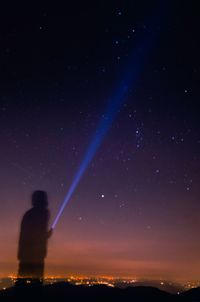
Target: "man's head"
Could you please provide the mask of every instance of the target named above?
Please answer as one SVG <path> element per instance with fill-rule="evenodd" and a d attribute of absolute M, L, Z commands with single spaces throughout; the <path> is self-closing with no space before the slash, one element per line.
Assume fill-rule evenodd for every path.
<path fill-rule="evenodd" d="M 32 206 L 34 207 L 47 208 L 48 206 L 48 200 L 47 193 L 45 191 L 39 190 L 37 190 L 32 193 Z"/>

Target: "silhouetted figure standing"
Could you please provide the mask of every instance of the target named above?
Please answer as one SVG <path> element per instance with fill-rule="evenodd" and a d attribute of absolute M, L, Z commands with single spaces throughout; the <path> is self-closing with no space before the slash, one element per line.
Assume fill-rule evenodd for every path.
<path fill-rule="evenodd" d="M 48 204 L 47 193 L 44 191 L 35 191 L 32 195 L 32 208 L 25 213 L 22 219 L 20 232 L 18 254 L 19 265 L 18 276 L 19 280 L 24 280 L 28 279 L 37 280 L 41 282 L 43 281 L 44 271 L 44 260 L 47 254 L 47 246 L 48 238 L 52 235 L 52 230 L 48 231 L 48 223 L 50 214 L 48 208 Z"/>

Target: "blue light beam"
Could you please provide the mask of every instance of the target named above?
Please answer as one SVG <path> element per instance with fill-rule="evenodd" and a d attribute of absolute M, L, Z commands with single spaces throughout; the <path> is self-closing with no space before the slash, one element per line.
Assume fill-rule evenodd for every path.
<path fill-rule="evenodd" d="M 76 173 L 74 177 L 71 185 L 59 210 L 52 225 L 54 229 L 65 207 L 69 201 L 79 182 L 84 173 L 94 156 L 98 148 L 100 147 L 113 122 L 113 121 L 117 114 L 121 105 L 124 101 L 131 83 L 136 77 L 138 73 L 138 68 L 135 67 L 139 64 L 139 59 L 137 56 L 136 64 L 131 64 L 133 67 L 132 72 L 129 71 L 128 74 L 130 74 L 131 78 L 127 78 L 127 80 L 121 82 L 120 86 L 117 90 L 111 101 L 108 105 L 105 112 L 100 120 L 94 135 L 90 143 L 81 163 L 79 168 Z"/>
<path fill-rule="evenodd" d="M 106 135 L 111 127 L 114 120 L 122 104 L 126 98 L 128 91 L 136 86 L 137 81 L 140 74 L 143 68 L 147 54 L 151 50 L 156 35 L 152 33 L 153 31 L 146 33 L 147 36 L 145 38 L 135 50 L 130 61 L 128 66 L 125 70 L 124 75 L 118 86 L 118 89 L 116 90 L 98 124 L 96 130 L 88 147 L 81 163 L 74 177 L 70 187 L 58 212 L 53 222 L 52 227 L 54 229 L 60 218 L 66 206 L 79 183 L 84 173 L 95 155 L 96 152 L 102 143 Z"/>

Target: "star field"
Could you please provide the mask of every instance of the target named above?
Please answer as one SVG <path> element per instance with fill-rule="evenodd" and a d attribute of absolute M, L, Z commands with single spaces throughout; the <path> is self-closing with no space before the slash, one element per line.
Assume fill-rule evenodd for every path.
<path fill-rule="evenodd" d="M 200 66 L 199 57 L 198 18 L 196 4 L 176 1 L 168 1 L 164 17 L 159 19 L 156 14 L 160 11 L 159 1 L 148 2 L 120 1 L 93 3 L 78 1 L 78 5 L 68 4 L 68 8 L 45 6 L 25 8 L 15 13 L 6 9 L 2 14 L 0 31 L 1 43 L 0 60 L 1 64 L 0 127 L 0 181 L 1 185 L 0 200 L 0 220 L 2 232 L 0 238 L 4 245 L 0 247 L 2 276 L 15 272 L 17 263 L 16 256 L 19 223 L 22 215 L 29 208 L 31 191 L 41 189 L 48 191 L 52 222 L 66 194 L 100 120 L 108 118 L 104 113 L 106 106 L 118 88 L 119 82 L 141 40 L 147 36 L 156 35 L 136 82 L 129 86 L 126 97 L 116 116 L 109 131 L 86 171 L 63 214 L 50 241 L 46 269 L 47 274 L 62 275 L 73 273 L 83 275 L 105 274 L 117 276 L 136 276 L 154 278 L 162 277 L 176 280 L 188 278 L 194 279 L 199 277 L 200 254 L 199 233 L 199 190 L 200 134 L 198 109 Z"/>

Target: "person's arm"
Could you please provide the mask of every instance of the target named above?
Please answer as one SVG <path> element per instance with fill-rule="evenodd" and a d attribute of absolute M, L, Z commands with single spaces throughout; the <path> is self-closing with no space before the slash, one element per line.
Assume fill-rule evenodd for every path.
<path fill-rule="evenodd" d="M 53 229 L 51 227 L 50 229 L 47 233 L 47 239 L 48 239 L 52 236 L 53 232 Z"/>

